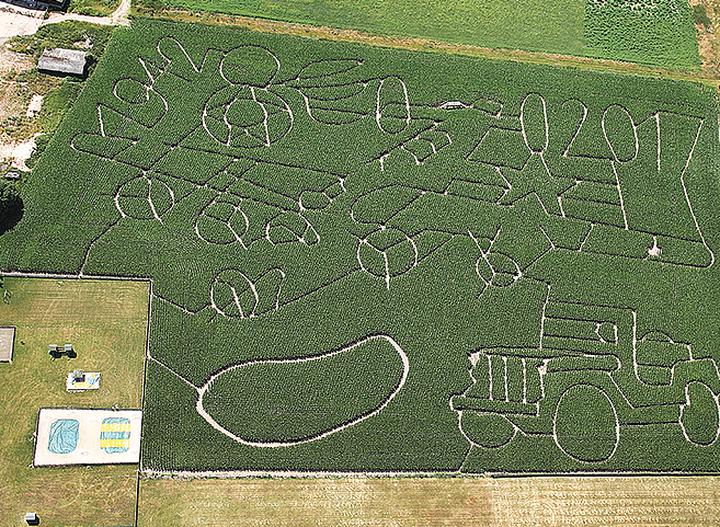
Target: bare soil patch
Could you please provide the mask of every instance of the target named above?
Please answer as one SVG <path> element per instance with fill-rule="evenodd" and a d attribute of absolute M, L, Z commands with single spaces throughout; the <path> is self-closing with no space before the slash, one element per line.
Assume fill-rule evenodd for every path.
<path fill-rule="evenodd" d="M 29 10 L 23 10 L 20 8 L 7 6 L 3 3 L 0 7 L 1 16 L 0 14 L 0 43 L 9 38 L 18 35 L 26 35 L 35 33 L 42 24 L 44 20 L 37 13 Z"/>
<path fill-rule="evenodd" d="M 711 26 L 707 27 L 700 23 L 696 24 L 699 51 L 702 62 L 702 69 L 705 73 L 716 77 L 720 77 L 720 40 L 717 35 L 718 29 L 720 26 L 720 0 L 690 0 L 690 4 L 694 8 L 697 6 L 703 6 L 707 15 L 711 22 Z"/>
<path fill-rule="evenodd" d="M 0 162 L 5 161 L 15 168 L 26 171 L 25 163 L 34 149 L 34 138 L 32 132 L 23 132 L 23 122 L 28 120 L 27 113 L 28 106 L 33 97 L 33 91 L 27 82 L 20 80 L 20 76 L 31 69 L 33 65 L 32 59 L 28 56 L 11 51 L 0 41 Z"/>
<path fill-rule="evenodd" d="M 32 59 L 25 55 L 15 53 L 7 49 L 4 45 L 0 44 L 0 123 L 9 116 L 17 113 L 22 101 L 21 97 L 19 96 L 17 83 L 14 79 L 22 72 L 30 70 L 33 65 Z"/>

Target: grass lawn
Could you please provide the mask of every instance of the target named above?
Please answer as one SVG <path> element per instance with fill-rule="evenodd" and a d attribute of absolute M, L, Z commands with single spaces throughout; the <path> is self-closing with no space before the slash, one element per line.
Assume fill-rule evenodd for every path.
<path fill-rule="evenodd" d="M 583 34 L 584 0 L 532 0 L 524 2 L 509 2 L 505 0 L 474 1 L 456 0 L 446 3 L 429 0 L 398 1 L 380 0 L 352 0 L 277 2 L 262 0 L 235 2 L 224 0 L 168 0 L 168 4 L 178 7 L 252 16 L 304 23 L 358 29 L 384 34 L 426 37 L 461 43 L 471 43 L 489 47 L 503 47 L 577 54 L 583 52 Z M 149 2 L 144 0 L 139 5 Z"/>
<path fill-rule="evenodd" d="M 0 303 L 0 324 L 17 326 L 13 364 L 0 364 L 0 385 L 4 387 L 0 400 L 0 453 L 0 526 L 17 526 L 24 511 L 36 511 L 44 525 L 61 526 L 107 526 L 130 525 L 134 522 L 136 479 L 136 466 L 49 468 L 31 468 L 34 445 L 33 436 L 40 407 L 103 407 L 140 408 L 147 319 L 148 284 L 132 282 L 79 281 L 5 278 L 5 288 L 11 292 L 10 304 Z M 65 391 L 65 376 L 74 369 L 103 372 L 101 389 L 93 393 L 69 394 Z M 47 344 L 73 342 L 78 354 L 77 359 L 62 358 L 53 362 L 47 354 Z"/>
<path fill-rule="evenodd" d="M 229 525 L 237 527 L 265 526 L 282 527 L 376 527 L 447 526 L 466 527 L 470 525 L 520 526 L 595 525 L 613 526 L 638 525 L 683 525 L 704 526 L 717 525 L 720 520 L 719 479 L 715 477 L 700 478 L 595 478 L 447 479 L 212 480 L 187 481 L 169 480 L 146 480 L 141 483 L 139 527 L 190 526 L 219 527 Z"/>
<path fill-rule="evenodd" d="M 74 13 L 93 16 L 107 16 L 113 13 L 118 6 L 120 0 L 71 0 L 69 4 L 68 11 Z"/>
<path fill-rule="evenodd" d="M 454 0 L 447 2 L 428 0 L 300 0 L 289 2 L 266 0 L 138 0 L 133 4 L 140 13 L 152 15 L 164 8 L 248 16 L 297 23 L 359 30 L 379 35 L 423 38 L 490 48 L 514 49 L 617 60 L 684 69 L 697 69 L 699 62 L 692 17 L 686 0 L 663 0 L 639 7 L 616 1 L 598 4 L 590 0 Z"/>

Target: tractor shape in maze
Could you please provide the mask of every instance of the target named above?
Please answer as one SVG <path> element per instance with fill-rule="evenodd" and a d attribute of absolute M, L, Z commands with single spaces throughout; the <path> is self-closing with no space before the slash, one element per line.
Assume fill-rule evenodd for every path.
<path fill-rule="evenodd" d="M 464 392 L 451 398 L 451 408 L 458 413 L 461 432 L 473 446 L 496 450 L 507 445 L 519 434 L 530 436 L 551 436 L 559 449 L 573 460 L 586 463 L 607 462 L 615 454 L 626 428 L 657 424 L 678 425 L 687 443 L 700 447 L 714 445 L 720 433 L 720 372 L 714 358 L 694 357 L 692 344 L 675 341 L 661 331 L 637 335 L 638 312 L 627 308 L 591 305 L 552 299 L 548 298 L 543 308 L 537 345 L 532 347 L 498 347 L 477 349 L 469 356 L 471 384 Z M 701 423 L 690 408 L 704 402 Z"/>

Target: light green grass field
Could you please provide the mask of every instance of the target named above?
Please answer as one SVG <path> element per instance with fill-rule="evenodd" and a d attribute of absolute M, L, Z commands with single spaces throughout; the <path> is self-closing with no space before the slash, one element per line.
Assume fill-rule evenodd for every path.
<path fill-rule="evenodd" d="M 454 0 L 447 2 L 428 0 L 298 0 L 290 2 L 262 0 L 139 0 L 134 4 L 142 11 L 150 12 L 162 7 L 186 9 L 273 19 L 283 21 L 360 30 L 382 35 L 406 37 L 418 37 L 490 48 L 504 48 L 611 59 L 676 68 L 698 68 L 699 61 L 692 16 L 686 0 L 660 0 L 647 4 L 618 1 L 600 2 L 596 0 Z"/>
<path fill-rule="evenodd" d="M 69 3 L 68 12 L 92 16 L 106 16 L 111 14 L 118 6 L 120 0 L 71 0 Z"/>
<path fill-rule="evenodd" d="M 28 511 L 38 512 L 43 525 L 95 527 L 130 525 L 134 522 L 137 466 L 109 466 L 55 468 L 31 468 L 34 448 L 34 433 L 39 409 L 43 407 L 104 407 L 139 408 L 141 404 L 142 382 L 147 322 L 148 287 L 147 283 L 5 278 L 5 288 L 10 291 L 10 303 L 0 303 L 0 324 L 17 326 L 13 364 L 0 364 L 0 490 L 0 527 L 20 526 L 22 515 Z M 70 394 L 65 389 L 66 374 L 75 369 L 102 372 L 102 384 L 98 391 Z M 77 359 L 62 358 L 54 361 L 47 355 L 47 344 L 73 343 L 78 354 Z"/>

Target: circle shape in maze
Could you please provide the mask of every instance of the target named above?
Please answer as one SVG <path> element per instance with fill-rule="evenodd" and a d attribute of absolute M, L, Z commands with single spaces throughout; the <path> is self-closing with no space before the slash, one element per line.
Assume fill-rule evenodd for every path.
<path fill-rule="evenodd" d="M 720 435 L 720 407 L 718 399 L 712 391 L 706 384 L 696 381 L 688 384 L 685 389 L 686 403 L 681 406 L 680 417 L 680 426 L 685 437 L 690 443 L 700 446 L 709 446 L 715 443 Z"/>
<path fill-rule="evenodd" d="M 279 96 L 266 90 L 247 86 L 229 86 L 214 93 L 208 101 L 203 111 L 202 119 L 203 125 L 208 134 L 223 146 L 245 148 L 267 147 L 283 138 L 292 129 L 293 115 L 287 103 Z"/>
<path fill-rule="evenodd" d="M 226 269 L 218 274 L 214 279 L 211 285 L 210 295 L 211 305 L 219 314 L 228 318 L 248 318 L 253 316 L 259 300 L 254 283 L 242 272 L 232 269 Z"/>
<path fill-rule="evenodd" d="M 173 208 L 175 202 L 173 193 L 169 186 L 162 181 L 145 176 L 138 176 L 124 183 L 117 191 L 115 197 L 115 206 L 122 216 L 140 220 L 159 220 Z"/>
<path fill-rule="evenodd" d="M 418 260 L 418 252 L 417 247 L 411 238 L 397 228 L 384 228 L 373 232 L 359 242 L 357 250 L 357 259 L 363 270 L 374 276 L 384 279 L 388 288 L 390 279 L 401 275 L 416 267 Z"/>
<path fill-rule="evenodd" d="M 514 437 L 517 431 L 515 427 L 502 415 L 478 412 L 469 410 L 461 411 L 460 418 L 460 426 L 463 433 L 470 442 L 475 445 L 486 448 L 498 448 L 503 446 L 510 442 Z"/>
<path fill-rule="evenodd" d="M 619 441 L 619 425 L 618 418 L 614 405 L 604 391 L 595 386 L 587 384 L 579 384 L 569 387 L 560 397 L 553 418 L 553 436 L 558 447 L 567 455 L 575 460 L 590 463 L 607 461 L 615 454 Z"/>

